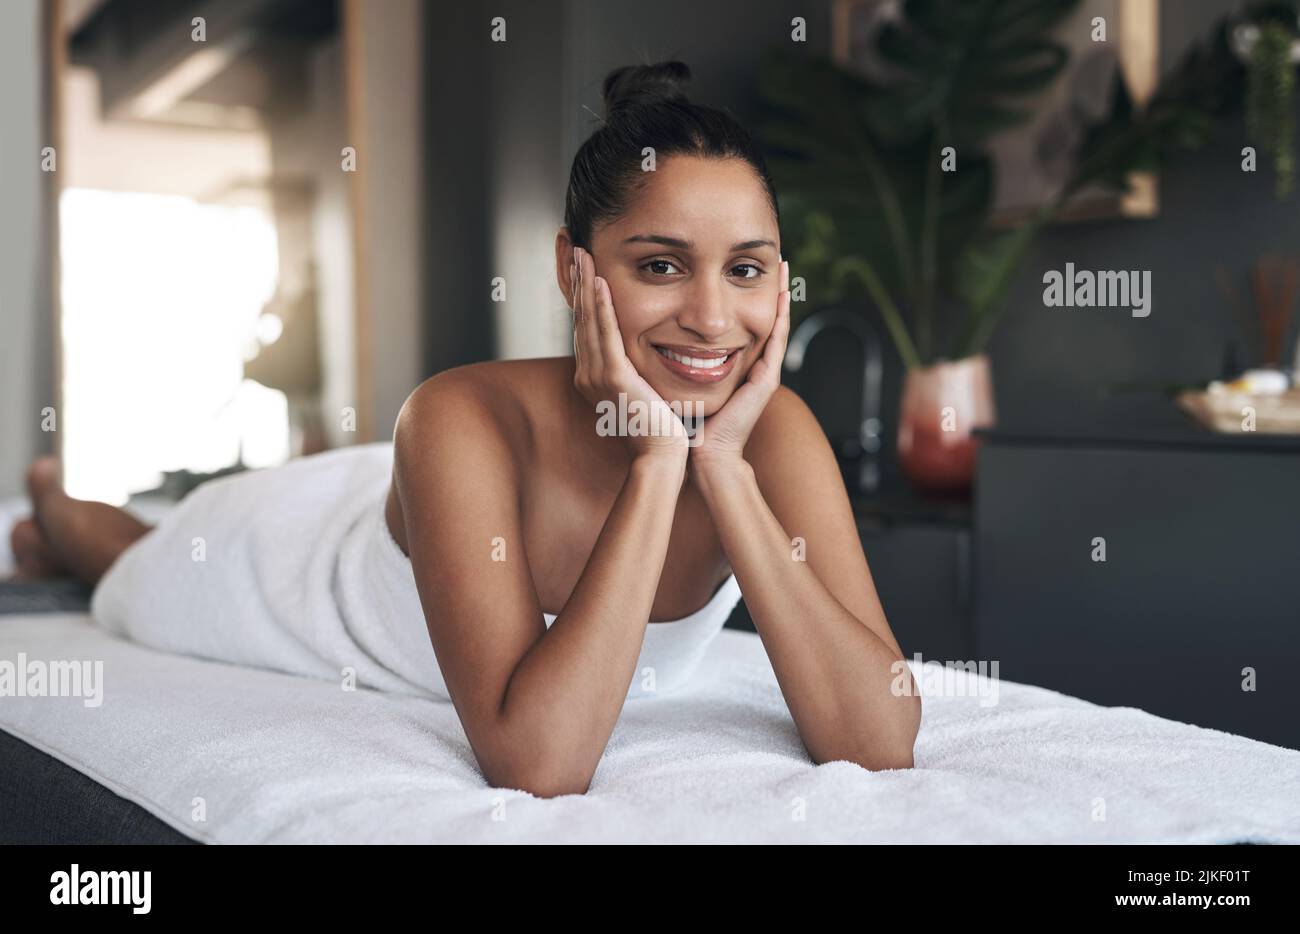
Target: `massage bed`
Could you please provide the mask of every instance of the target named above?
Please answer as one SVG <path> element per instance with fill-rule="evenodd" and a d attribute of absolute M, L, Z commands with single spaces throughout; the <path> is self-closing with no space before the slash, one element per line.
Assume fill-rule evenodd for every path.
<path fill-rule="evenodd" d="M 1300 752 L 1164 719 L 1130 708 L 1107 708 L 1029 685 L 1000 682 L 995 705 L 979 675 L 949 672 L 941 696 L 927 695 L 913 770 L 870 772 L 846 761 L 814 766 L 803 749 L 757 635 L 728 628 L 719 635 L 692 686 L 671 696 L 627 703 L 587 795 L 545 799 L 485 785 L 451 703 L 370 690 L 342 691 L 337 683 L 156 652 L 105 633 L 83 613 L 0 615 L 0 658 L 103 660 L 103 704 L 88 708 L 83 697 L 0 697 L 0 840 L 11 842 L 521 842 L 1300 843 Z"/>
<path fill-rule="evenodd" d="M 108 633 L 82 611 L 0 613 L 0 663 L 25 659 L 102 661 L 102 703 L 88 707 L 87 697 L 0 696 L 0 842 L 294 843 L 455 842 L 1300 843 L 1300 752 L 1126 708 L 1108 708 L 1038 687 L 988 679 L 981 674 L 911 667 L 925 694 L 914 769 L 872 772 L 846 761 L 814 766 L 801 743 L 758 635 L 728 627 L 719 634 L 690 685 L 672 694 L 626 704 L 588 793 L 548 799 L 486 785 L 450 702 L 376 690 L 344 691 L 337 682 L 159 652 Z"/>

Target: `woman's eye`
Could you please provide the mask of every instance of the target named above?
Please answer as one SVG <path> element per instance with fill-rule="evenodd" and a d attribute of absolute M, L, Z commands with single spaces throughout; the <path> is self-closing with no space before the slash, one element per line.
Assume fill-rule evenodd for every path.
<path fill-rule="evenodd" d="M 675 264 L 669 261 L 663 260 L 654 260 L 645 264 L 643 268 L 648 270 L 657 275 L 671 275 L 676 269 Z"/>
<path fill-rule="evenodd" d="M 731 269 L 733 274 L 740 270 L 747 270 L 747 272 L 741 272 L 739 276 L 741 278 L 750 279 L 757 278 L 763 274 L 763 271 L 753 264 L 739 264 Z"/>

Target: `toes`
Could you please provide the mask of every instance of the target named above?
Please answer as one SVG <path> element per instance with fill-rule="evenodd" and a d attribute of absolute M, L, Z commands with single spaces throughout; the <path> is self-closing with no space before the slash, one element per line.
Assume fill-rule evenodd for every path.
<path fill-rule="evenodd" d="M 59 459 L 53 456 L 43 456 L 34 460 L 29 467 L 26 476 L 28 492 L 34 504 L 50 492 L 62 489 L 62 471 Z"/>
<path fill-rule="evenodd" d="M 63 482 L 62 469 L 59 459 L 53 456 L 43 456 L 33 461 L 27 470 L 26 481 L 32 508 L 32 516 L 38 529 L 45 528 L 45 514 L 51 499 L 63 493 Z"/>
<path fill-rule="evenodd" d="M 16 523 L 11 531 L 10 540 L 15 565 L 20 577 L 36 578 L 54 576 L 64 570 L 32 518 L 28 517 Z"/>
<path fill-rule="evenodd" d="M 41 536 L 31 516 L 17 521 L 11 529 L 10 537 L 11 551 L 17 556 L 31 550 L 34 540 Z"/>

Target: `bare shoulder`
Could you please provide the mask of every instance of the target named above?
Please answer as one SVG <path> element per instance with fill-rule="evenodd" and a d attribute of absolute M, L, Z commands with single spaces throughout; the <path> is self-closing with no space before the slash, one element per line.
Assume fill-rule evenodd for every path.
<path fill-rule="evenodd" d="M 423 449 L 430 438 L 454 437 L 461 443 L 502 441 L 519 457 L 525 454 L 534 433 L 536 404 L 554 393 L 557 380 L 563 379 L 563 358 L 539 358 L 535 359 L 490 361 L 451 368 L 428 378 L 412 391 L 400 410 L 394 432 L 398 458 L 406 451 Z"/>
<path fill-rule="evenodd" d="M 400 449 L 402 440 L 422 439 L 435 430 L 440 436 L 450 428 L 467 429 L 473 434 L 505 425 L 516 415 L 512 393 L 502 391 L 501 381 L 493 378 L 500 368 L 500 361 L 455 367 L 438 373 L 426 379 L 411 392 L 400 409 L 394 431 L 394 439 Z"/>
<path fill-rule="evenodd" d="M 406 547 L 405 525 L 419 501 L 433 494 L 431 486 L 445 487 L 450 476 L 476 484 L 481 494 L 499 500 L 509 499 L 536 456 L 536 436 L 545 411 L 555 411 L 555 401 L 571 371 L 566 374 L 566 358 L 543 358 L 524 360 L 491 361 L 452 368 L 429 377 L 412 391 L 399 411 L 394 430 L 394 480 L 389 509 L 389 524 L 400 544 Z"/>
<path fill-rule="evenodd" d="M 805 468 L 832 452 L 815 415 L 799 395 L 783 384 L 776 390 L 755 425 L 746 446 L 745 455 L 755 470 L 761 483 L 764 475 L 782 474 L 803 464 Z"/>
<path fill-rule="evenodd" d="M 508 494 L 519 476 L 518 450 L 510 441 L 518 438 L 522 422 L 513 396 L 495 377 L 496 362 L 455 367 L 427 378 L 409 394 L 398 413 L 393 434 L 393 472 L 384 514 L 390 531 L 404 552 L 410 557 L 412 533 L 429 524 L 442 507 L 444 495 L 463 500 L 469 490 L 455 489 L 455 478 L 472 477 L 481 485 L 480 494 Z"/>

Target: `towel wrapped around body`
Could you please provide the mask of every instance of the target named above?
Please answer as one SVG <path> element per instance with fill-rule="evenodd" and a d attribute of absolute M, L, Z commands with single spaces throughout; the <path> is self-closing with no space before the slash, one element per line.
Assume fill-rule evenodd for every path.
<path fill-rule="evenodd" d="M 353 677 L 357 686 L 447 700 L 448 692 L 431 644 L 411 564 L 390 533 L 383 514 L 394 462 L 392 442 L 377 442 L 307 456 L 280 466 L 228 475 L 201 484 L 120 555 L 96 587 L 91 604 L 92 618 L 107 630 L 164 651 L 341 682 Z M 701 610 L 678 621 L 649 624 L 628 698 L 671 692 L 687 682 L 739 599 L 739 586 L 732 575 Z M 544 615 L 548 628 L 556 617 Z"/>

